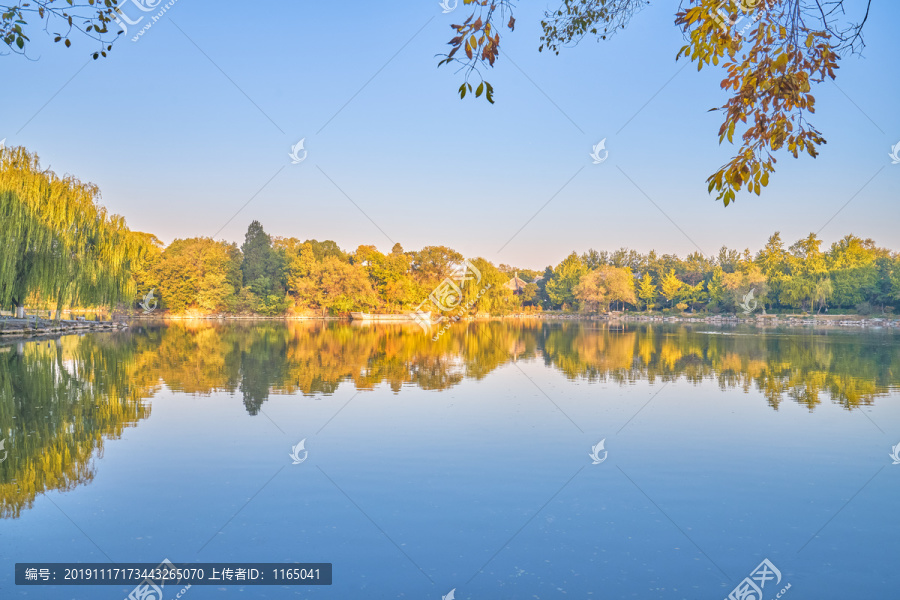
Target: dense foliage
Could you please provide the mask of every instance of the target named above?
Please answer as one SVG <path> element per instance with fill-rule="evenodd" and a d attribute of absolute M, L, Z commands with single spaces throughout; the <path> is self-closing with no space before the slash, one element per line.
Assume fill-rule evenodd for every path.
<path fill-rule="evenodd" d="M 408 312 L 415 310 L 463 261 L 462 254 L 442 246 L 429 246 L 417 251 L 406 251 L 397 243 L 387 255 L 370 245 L 359 246 L 355 251 L 345 252 L 332 241 L 302 240 L 295 238 L 270 237 L 259 222 L 254 221 L 249 227 L 242 247 L 202 237 L 176 241 L 153 256 L 152 264 L 141 272 L 142 290 L 154 289 L 162 307 L 174 313 L 203 314 L 218 312 L 261 314 L 265 315 L 304 314 L 313 316 L 342 315 L 351 311 Z M 477 290 L 466 290 L 467 298 L 476 294 L 487 285 L 491 286 L 478 301 L 478 309 L 501 314 L 522 308 L 519 298 L 503 286 L 510 278 L 486 260 L 474 259 L 482 278 Z"/>
<path fill-rule="evenodd" d="M 603 312 L 612 309 L 643 310 L 668 309 L 735 313 L 749 293 L 761 309 L 792 309 L 821 312 L 836 308 L 866 313 L 887 311 L 900 297 L 900 256 L 869 241 L 849 234 L 824 251 L 814 233 L 786 248 L 777 231 L 755 255 L 723 247 L 714 258 L 692 253 L 684 259 L 674 255 L 644 254 L 624 248 L 614 252 L 590 250 L 580 256 L 573 252 L 555 267 L 547 267 L 543 272 L 493 264 L 482 258 L 472 260 L 483 276 L 477 289 L 464 290 L 466 300 L 474 298 L 481 288 L 491 285 L 470 312 L 505 314 L 522 310 L 579 310 L 585 312 Z M 333 242 L 270 237 L 257 221 L 249 226 L 243 254 L 234 244 L 202 238 L 176 241 L 160 252 L 153 267 L 142 279 L 143 287 L 156 289 L 164 307 L 176 313 L 247 312 L 272 315 L 283 314 L 339 315 L 355 310 L 396 313 L 414 311 L 463 260 L 462 254 L 441 245 L 407 252 L 397 243 L 387 255 L 366 244 L 346 253 Z M 504 285 L 517 275 L 527 285 L 518 295 Z"/>
<path fill-rule="evenodd" d="M 428 307 L 435 293 L 463 263 L 463 254 L 442 245 L 407 251 L 398 243 L 386 254 L 369 244 L 347 252 L 333 242 L 269 236 L 260 222 L 251 222 L 242 245 L 202 237 L 175 240 L 166 247 L 152 234 L 130 231 L 121 217 L 110 215 L 97 203 L 99 192 L 96 186 L 40 169 L 38 157 L 21 148 L 0 149 L 0 306 L 9 307 L 117 306 L 134 308 L 152 290 L 161 308 L 175 314 L 248 313 L 267 315 L 345 315 L 351 311 L 402 313 Z M 481 279 L 459 291 L 461 303 L 472 313 L 506 314 L 523 310 L 578 310 L 597 313 L 613 309 L 647 310 L 666 309 L 735 313 L 748 296 L 763 309 L 796 309 L 821 312 L 830 308 L 851 309 L 863 314 L 888 311 L 900 297 L 900 255 L 851 234 L 823 250 L 821 241 L 814 233 L 786 247 L 777 231 L 755 255 L 723 247 L 716 256 L 643 254 L 633 250 L 573 252 L 556 266 L 539 271 L 494 264 L 482 258 L 471 259 Z M 506 285 L 517 276 L 516 290 Z"/>
<path fill-rule="evenodd" d="M 96 186 L 82 182 L 71 176 L 60 177 L 51 171 L 40 169 L 38 156 L 20 148 L 0 149 L 0 305 L 20 307 L 35 299 L 59 308 L 70 304 L 89 305 L 113 304 L 119 300 L 133 296 L 136 287 L 131 275 L 147 249 L 148 237 L 130 232 L 121 216 L 108 214 L 97 202 L 100 194 Z"/>
<path fill-rule="evenodd" d="M 674 255 L 659 255 L 654 251 L 644 254 L 624 248 L 611 253 L 591 250 L 579 257 L 574 252 L 554 269 L 548 268 L 546 282 L 539 294 L 544 309 L 605 310 L 613 303 L 636 309 L 672 308 L 735 313 L 747 297 L 751 297 L 758 307 L 822 312 L 832 308 L 854 310 L 862 314 L 889 311 L 900 298 L 900 255 L 876 245 L 874 241 L 849 234 L 823 251 L 822 241 L 813 233 L 787 247 L 777 231 L 768 240 L 767 244 L 754 255 L 748 250 L 741 252 L 723 247 L 715 257 L 705 257 L 695 252 L 682 259 Z"/>

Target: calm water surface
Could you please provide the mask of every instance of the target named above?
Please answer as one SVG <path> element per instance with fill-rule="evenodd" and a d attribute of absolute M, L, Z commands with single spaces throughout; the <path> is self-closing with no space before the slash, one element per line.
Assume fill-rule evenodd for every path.
<path fill-rule="evenodd" d="M 482 322 L 456 326 L 434 343 L 414 326 L 304 323 L 244 325 L 197 322 L 0 346 L 0 432 L 7 458 L 0 463 L 0 598 L 123 599 L 133 586 L 16 587 L 12 571 L 15 562 L 332 562 L 335 582 L 331 587 L 192 587 L 182 598 L 435 598 L 455 589 L 455 598 L 724 599 L 766 558 L 781 572 L 781 582 L 767 581 L 762 598 L 770 600 L 790 583 L 784 598 L 896 598 L 900 587 L 900 468 L 889 456 L 900 440 L 900 336 L 895 332 L 725 329 L 694 325 L 608 327 L 594 323 Z M 292 465 L 291 448 L 305 439 L 306 461 Z"/>

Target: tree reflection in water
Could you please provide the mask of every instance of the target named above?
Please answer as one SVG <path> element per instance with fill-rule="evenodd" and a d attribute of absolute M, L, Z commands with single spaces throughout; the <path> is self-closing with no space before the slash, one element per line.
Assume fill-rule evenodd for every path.
<path fill-rule="evenodd" d="M 187 394 L 240 393 L 248 413 L 255 416 L 270 395 L 331 395 L 342 385 L 365 391 L 386 383 L 395 394 L 406 384 L 429 390 L 447 390 L 467 378 L 480 379 L 513 360 L 539 359 L 568 378 L 627 384 L 643 380 L 716 381 L 721 389 L 758 390 L 775 410 L 787 399 L 813 410 L 826 398 L 848 409 L 870 404 L 899 386 L 900 350 L 897 333 L 789 330 L 715 329 L 702 325 L 632 325 L 611 327 L 593 322 L 556 323 L 528 321 L 480 321 L 456 324 L 435 342 L 414 324 L 361 325 L 333 322 L 276 322 L 225 324 L 202 321 L 183 321 L 164 326 L 136 326 L 127 332 L 66 337 L 57 341 L 14 342 L 0 347 L 0 434 L 8 457 L 0 463 L 0 518 L 16 517 L 46 490 L 68 490 L 93 479 L 92 455 L 102 456 L 104 439 L 119 437 L 124 429 L 151 415 L 148 400 L 163 387 Z"/>

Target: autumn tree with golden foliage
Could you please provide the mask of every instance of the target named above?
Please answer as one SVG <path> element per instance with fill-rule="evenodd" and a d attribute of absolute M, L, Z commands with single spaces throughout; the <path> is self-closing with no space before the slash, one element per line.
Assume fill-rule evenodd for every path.
<path fill-rule="evenodd" d="M 868 17 L 871 0 L 683 0 L 674 19 L 688 41 L 676 54 L 676 59 L 688 58 L 700 68 L 714 66 L 725 71 L 720 86 L 732 96 L 718 109 L 724 115 L 718 140 L 734 143 L 734 133 L 740 133 L 740 147 L 734 156 L 707 178 L 708 190 L 727 206 L 742 188 L 758 195 L 768 183 L 776 161 L 774 153 L 784 148 L 796 158 L 803 152 L 815 158 L 826 139 L 807 119 L 816 111 L 812 85 L 834 78 L 840 57 L 863 49 L 862 29 Z M 474 90 L 471 79 L 478 79 L 474 92 L 494 104 L 494 90 L 481 73 L 494 66 L 500 55 L 502 23 L 512 32 L 515 25 L 512 0 L 463 0 L 473 11 L 463 23 L 451 25 L 455 34 L 438 65 L 455 64 L 465 75 L 459 90 L 461 99 Z M 556 10 L 545 10 L 539 52 L 545 48 L 558 54 L 562 48 L 574 46 L 587 36 L 603 41 L 626 26 L 649 0 L 564 0 Z M 859 8 L 858 22 L 847 21 L 848 9 Z"/>

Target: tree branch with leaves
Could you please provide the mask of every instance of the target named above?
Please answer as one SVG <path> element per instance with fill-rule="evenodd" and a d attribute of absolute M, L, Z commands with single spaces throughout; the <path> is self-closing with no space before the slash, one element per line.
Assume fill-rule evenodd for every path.
<path fill-rule="evenodd" d="M 869 16 L 872 0 L 855 0 L 864 12 L 857 21 L 848 16 L 849 0 L 684 0 L 675 15 L 675 23 L 683 32 L 687 43 L 676 53 L 676 59 L 689 58 L 700 69 L 711 66 L 725 70 L 720 86 L 731 95 L 723 105 L 710 110 L 721 111 L 724 118 L 719 130 L 719 142 L 734 143 L 735 132 L 739 133 L 740 147 L 734 156 L 707 178 L 708 190 L 727 207 L 742 189 L 759 195 L 776 166 L 775 152 L 785 148 L 796 158 L 803 152 L 815 158 L 826 139 L 807 118 L 815 112 L 815 98 L 811 92 L 813 85 L 835 77 L 839 57 L 863 51 L 862 30 Z M 539 48 L 559 53 L 562 48 L 573 47 L 590 35 L 602 42 L 621 30 L 648 4 L 650 0 L 563 0 L 557 9 L 545 11 Z M 475 96 L 487 89 L 486 99 L 493 104 L 493 88 L 484 80 L 483 71 L 492 67 L 499 56 L 500 39 L 495 14 L 509 15 L 508 29 L 514 30 L 513 4 L 507 0 L 464 0 L 465 5 L 473 5 L 474 11 L 462 25 L 452 25 L 456 35 L 450 40 L 451 50 L 438 65 L 457 63 L 466 76 L 458 91 L 462 99 L 471 91 L 470 77 L 476 73 L 480 81 Z M 463 49 L 466 58 L 456 56 Z"/>
<path fill-rule="evenodd" d="M 76 33 L 81 34 L 97 42 L 100 48 L 91 53 L 93 58 L 105 57 L 112 48 L 112 44 L 121 32 L 118 26 L 114 27 L 115 34 L 111 33 L 110 24 L 115 22 L 119 0 L 87 0 L 79 3 L 74 0 L 29 0 L 10 5 L 0 5 L 0 38 L 12 52 L 26 56 L 26 47 L 32 41 L 27 33 L 28 27 L 35 17 L 42 23 L 44 31 L 54 36 L 54 42 L 62 42 L 67 48 L 72 45 L 71 37 Z M 59 27 L 58 31 L 50 32 L 51 27 Z"/>
<path fill-rule="evenodd" d="M 448 43 L 452 48 L 448 53 L 438 55 L 443 57 L 438 66 L 453 64 L 458 66 L 457 72 L 464 72 L 464 80 L 458 91 L 462 100 L 468 92 L 474 92 L 471 80 L 475 75 L 478 81 L 474 91 L 475 97 L 480 97 L 484 93 L 486 100 L 493 105 L 493 86 L 483 78 L 482 69 L 493 66 L 499 56 L 501 26 L 495 25 L 494 20 L 499 18 L 502 22 L 507 14 L 511 15 L 505 26 L 512 32 L 515 27 L 515 20 L 512 14 L 512 3 L 508 0 L 503 0 L 498 4 L 489 0 L 464 0 L 464 4 L 473 6 L 473 10 L 469 17 L 460 25 L 454 24 L 450 26 L 456 34 Z M 456 54 L 462 49 L 464 57 Z"/>

